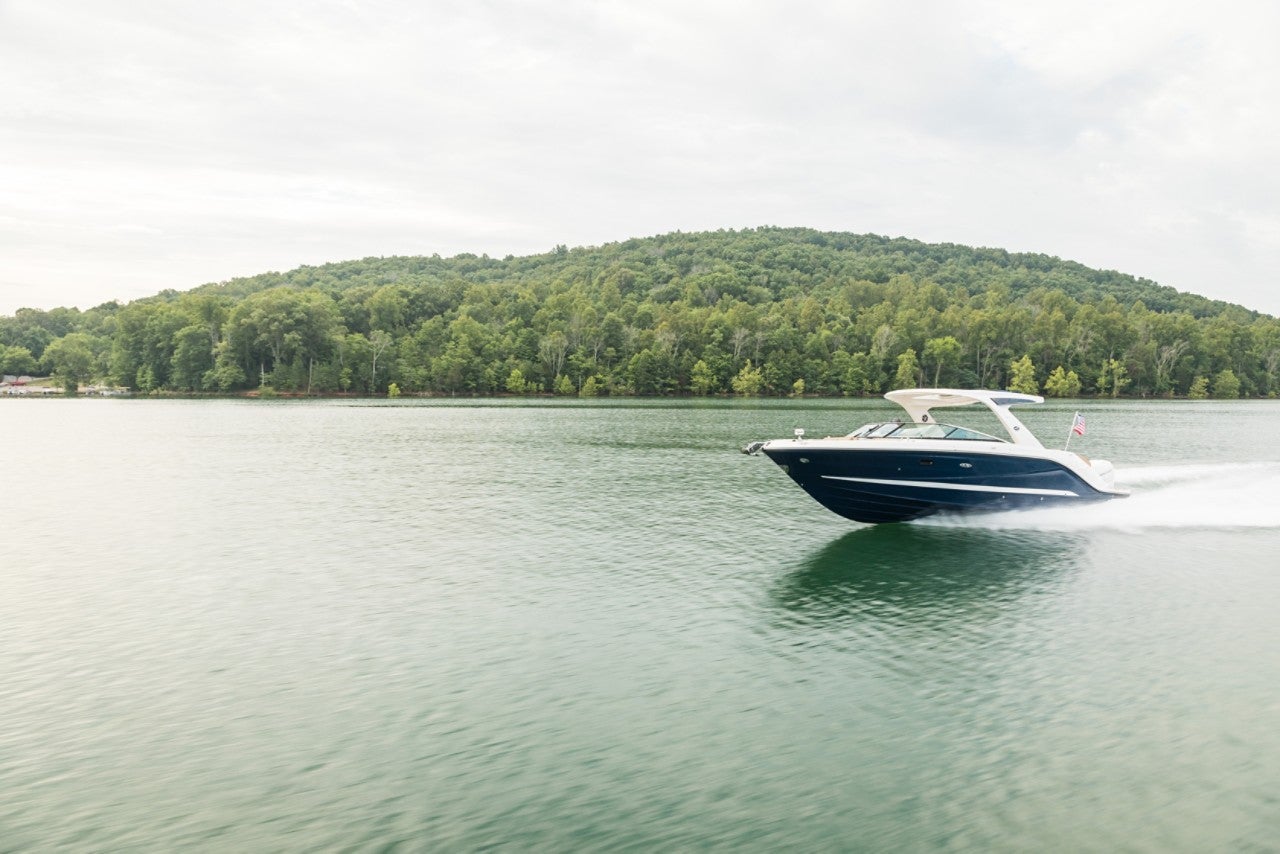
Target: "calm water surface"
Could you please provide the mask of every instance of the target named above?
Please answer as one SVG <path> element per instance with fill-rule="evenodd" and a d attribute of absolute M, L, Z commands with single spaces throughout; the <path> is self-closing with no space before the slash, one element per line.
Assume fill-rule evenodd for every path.
<path fill-rule="evenodd" d="M 1019 411 L 1046 443 L 1061 443 L 1077 406 L 1088 416 L 1089 433 L 1072 448 L 1114 460 L 1133 498 L 1094 507 L 873 527 L 845 522 L 812 502 L 766 459 L 736 452 L 749 439 L 841 432 L 893 410 L 879 402 L 217 402 L 0 400 L 0 520 L 0 850 L 686 850 L 690 849 L 1275 851 L 1280 843 L 1280 402 L 1083 402 Z"/>

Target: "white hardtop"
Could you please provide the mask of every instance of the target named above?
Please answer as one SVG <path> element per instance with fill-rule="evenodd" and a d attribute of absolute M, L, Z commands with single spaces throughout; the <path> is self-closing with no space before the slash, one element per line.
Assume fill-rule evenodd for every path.
<path fill-rule="evenodd" d="M 914 423 L 927 424 L 935 422 L 929 411 L 935 408 L 979 404 L 988 408 L 1005 428 L 1013 444 L 1043 449 L 1042 443 L 1008 410 L 1012 405 L 1044 403 L 1043 397 L 1007 391 L 940 389 L 902 389 L 886 393 L 885 398 L 903 407 Z"/>

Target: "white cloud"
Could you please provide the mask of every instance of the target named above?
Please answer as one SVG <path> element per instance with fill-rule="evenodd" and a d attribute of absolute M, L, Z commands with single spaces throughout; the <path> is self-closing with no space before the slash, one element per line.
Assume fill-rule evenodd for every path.
<path fill-rule="evenodd" d="M 89 304 L 296 265 L 380 254 L 542 251 L 557 243 L 592 244 L 670 230 L 788 224 L 1047 252 L 1280 314 L 1279 168 L 1280 61 L 1271 44 L 1280 16 L 1270 5 L 1088 4 L 1042 9 L 1000 1 L 978 4 L 639 2 L 231 2 L 220 4 L 11 0 L 0 7 L 0 312 L 24 305 Z"/>

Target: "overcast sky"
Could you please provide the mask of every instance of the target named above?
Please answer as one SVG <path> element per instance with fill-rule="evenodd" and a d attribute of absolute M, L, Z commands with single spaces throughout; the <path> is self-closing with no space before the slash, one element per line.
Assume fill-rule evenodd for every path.
<path fill-rule="evenodd" d="M 0 314 L 22 307 L 89 306 L 261 272 L 376 255 L 526 254 L 674 231 L 782 224 L 1048 253 L 1280 315 L 1280 3 L 750 2 L 640 0 L 531 2 L 339 0 L 0 0 Z"/>

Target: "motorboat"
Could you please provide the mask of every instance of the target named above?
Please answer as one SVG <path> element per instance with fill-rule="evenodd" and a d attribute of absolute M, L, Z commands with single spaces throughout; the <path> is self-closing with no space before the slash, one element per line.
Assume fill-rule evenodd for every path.
<path fill-rule="evenodd" d="M 1073 451 L 1046 448 L 1010 410 L 1015 405 L 1044 403 L 1041 396 L 1004 391 L 939 389 L 905 389 L 888 392 L 884 397 L 901 406 L 909 417 L 869 423 L 846 435 L 808 439 L 800 428 L 793 438 L 754 442 L 742 450 L 751 454 L 763 452 L 820 504 L 845 518 L 864 523 L 900 522 L 940 513 L 985 512 L 1103 501 L 1128 495 L 1115 485 L 1113 464 L 1104 460 L 1091 460 Z M 933 409 L 980 405 L 993 413 L 1008 438 L 935 420 Z M 1074 432 L 1082 433 L 1083 421 L 1077 416 Z"/>

